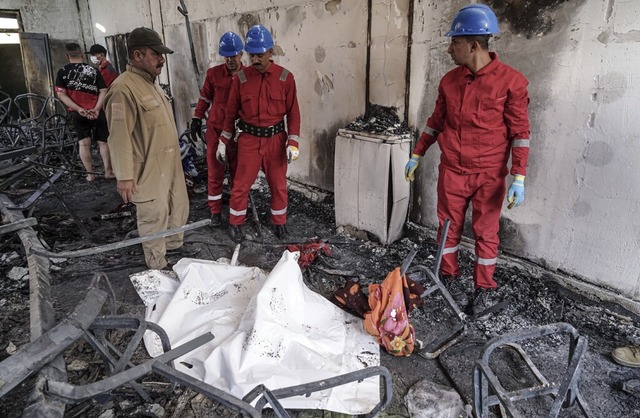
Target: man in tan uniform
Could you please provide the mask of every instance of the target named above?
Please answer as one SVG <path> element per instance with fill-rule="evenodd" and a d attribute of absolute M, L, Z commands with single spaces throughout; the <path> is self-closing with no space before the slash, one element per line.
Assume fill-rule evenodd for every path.
<path fill-rule="evenodd" d="M 140 237 L 185 225 L 188 215 L 189 203 L 179 149 L 177 130 L 169 101 L 155 79 L 161 73 L 165 60 L 164 54 L 174 52 L 164 45 L 159 35 L 153 30 L 142 27 L 133 30 L 127 40 L 129 59 L 127 70 L 111 85 L 106 97 L 106 111 L 110 135 L 108 140 L 113 167 L 117 180 L 117 191 L 125 202 L 133 202 L 137 208 L 137 224 Z M 142 243 L 147 267 L 161 270 L 167 266 L 166 251 L 182 249 L 183 234 Z"/>

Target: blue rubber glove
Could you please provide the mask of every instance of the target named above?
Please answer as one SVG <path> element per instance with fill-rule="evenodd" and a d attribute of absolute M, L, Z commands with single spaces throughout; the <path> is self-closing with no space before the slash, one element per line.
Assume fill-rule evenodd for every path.
<path fill-rule="evenodd" d="M 519 175 L 515 175 L 512 183 L 508 190 L 507 197 L 508 203 L 509 201 L 508 210 L 518 206 L 524 201 L 525 193 L 524 182 L 525 176 Z"/>
<path fill-rule="evenodd" d="M 406 181 L 413 181 L 414 179 L 414 174 L 419 164 L 419 160 L 420 156 L 416 154 L 412 154 L 411 158 L 410 159 L 407 163 L 405 167 L 405 177 Z"/>

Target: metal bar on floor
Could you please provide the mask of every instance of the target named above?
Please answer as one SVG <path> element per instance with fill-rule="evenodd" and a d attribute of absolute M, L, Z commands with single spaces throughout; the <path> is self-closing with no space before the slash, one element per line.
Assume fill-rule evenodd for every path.
<path fill-rule="evenodd" d="M 16 158 L 21 156 L 30 154 L 34 154 L 38 151 L 38 147 L 34 146 L 30 146 L 16 149 L 7 150 L 0 152 L 0 161 Z"/>
<path fill-rule="evenodd" d="M 187 224 L 183 226 L 154 234 L 122 241 L 115 243 L 73 251 L 54 252 L 48 251 L 43 248 L 39 248 L 33 251 L 37 254 L 49 258 L 69 258 L 82 257 L 120 249 L 150 241 L 156 239 L 170 236 L 210 225 L 210 219 L 202 220 Z"/>
<path fill-rule="evenodd" d="M 485 345 L 483 354 L 474 367 L 473 376 L 474 395 L 473 404 L 475 416 L 479 418 L 489 418 L 489 406 L 500 405 L 510 417 L 518 417 L 522 416 L 516 409 L 514 402 L 550 395 L 555 399 L 546 416 L 550 418 L 557 418 L 562 408 L 570 408 L 577 402 L 585 416 L 592 417 L 589 406 L 581 395 L 579 389 L 582 361 L 587 349 L 587 341 L 585 337 L 580 336 L 575 328 L 566 323 L 556 323 L 522 330 L 496 337 L 488 341 Z M 547 380 L 532 362 L 527 353 L 514 343 L 548 336 L 555 334 L 569 334 L 570 343 L 569 356 L 567 369 L 560 384 L 549 384 Z M 542 385 L 510 391 L 505 390 L 489 365 L 489 361 L 494 350 L 500 347 L 516 349 L 531 371 Z"/>
<path fill-rule="evenodd" d="M 384 366 L 376 366 L 341 375 L 331 378 L 308 383 L 269 391 L 277 400 L 297 396 L 307 396 L 311 393 L 329 389 L 353 382 L 360 382 L 368 378 L 376 376 L 381 377 L 384 385 L 382 399 L 369 413 L 362 415 L 366 418 L 375 417 L 390 404 L 393 394 L 393 386 L 391 374 Z M 260 396 L 256 403 L 256 408 L 259 412 L 268 404 L 268 400 L 261 395 L 266 389 L 262 384 L 248 393 L 242 400 L 251 403 L 255 399 Z"/>
<path fill-rule="evenodd" d="M 186 374 L 176 370 L 165 364 L 156 362 L 153 366 L 153 371 L 188 388 L 198 392 L 204 395 L 208 398 L 236 411 L 239 411 L 253 418 L 260 418 L 262 414 L 248 403 L 233 396 L 204 382 Z"/>
<path fill-rule="evenodd" d="M 47 393 L 59 399 L 70 402 L 77 402 L 83 400 L 92 398 L 102 393 L 108 392 L 131 381 L 135 380 L 148 374 L 152 371 L 155 364 L 171 362 L 177 358 L 182 356 L 207 343 L 215 337 L 210 333 L 206 333 L 188 342 L 161 355 L 122 372 L 106 378 L 100 381 L 85 385 L 77 386 L 64 382 L 49 380 L 46 383 L 45 388 Z"/>
<path fill-rule="evenodd" d="M 28 198 L 19 205 L 14 205 L 8 206 L 8 209 L 13 210 L 26 210 L 31 207 L 36 200 L 53 185 L 53 184 L 65 171 L 59 168 L 54 174 L 47 178 L 45 182 Z"/>
<path fill-rule="evenodd" d="M 11 233 L 22 229 L 37 225 L 37 219 L 31 217 L 28 218 L 0 226 L 0 235 Z"/>
<path fill-rule="evenodd" d="M 23 244 L 26 256 L 29 273 L 30 305 L 30 340 L 34 341 L 56 325 L 55 314 L 52 303 L 51 296 L 49 265 L 49 260 L 36 254 L 36 250 L 45 250 L 32 227 L 20 229 L 17 233 Z M 64 359 L 58 355 L 55 359 L 40 369 L 36 384 L 27 401 L 23 416 L 28 417 L 37 417 L 46 416 L 51 418 L 64 417 L 65 403 L 53 402 L 42 392 L 43 382 L 48 379 L 66 380 L 67 376 Z M 15 212 L 8 209 L 14 203 L 5 195 L 0 193 L 0 211 L 5 221 L 12 223 L 24 220 L 23 215 L 19 212 Z"/>
<path fill-rule="evenodd" d="M 88 328 L 99 313 L 107 297 L 107 293 L 99 289 L 93 289 L 89 290 L 83 301 L 79 304 L 75 310 L 54 327 L 35 340 L 20 348 L 17 352 L 0 363 L 0 399 L 19 384 L 59 355 L 83 335 L 84 331 Z"/>
<path fill-rule="evenodd" d="M 468 320 L 467 316 L 456 303 L 447 289 L 440 279 L 440 269 L 442 258 L 444 253 L 445 239 L 441 238 L 435 258 L 434 268 L 430 269 L 425 266 L 417 265 L 410 270 L 414 271 L 418 271 L 424 274 L 429 282 L 434 284 L 426 289 L 421 296 L 422 299 L 438 290 L 445 301 L 452 309 L 456 317 L 456 323 L 442 335 L 436 337 L 430 341 L 425 343 L 423 348 L 417 351 L 418 356 L 428 359 L 433 359 L 438 357 L 442 352 L 456 343 L 466 334 L 466 328 Z M 442 228 L 440 236 L 445 237 L 447 236 L 450 224 L 450 220 L 445 218 Z"/>

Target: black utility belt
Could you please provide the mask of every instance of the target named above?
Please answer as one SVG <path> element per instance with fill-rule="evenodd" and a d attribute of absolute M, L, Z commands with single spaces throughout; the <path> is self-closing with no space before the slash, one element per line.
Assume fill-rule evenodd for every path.
<path fill-rule="evenodd" d="M 247 123 L 241 119 L 239 119 L 238 124 L 238 128 L 242 131 L 254 136 L 261 137 L 270 137 L 275 135 L 285 130 L 285 121 L 283 120 L 276 124 L 268 127 L 260 127 L 252 125 Z"/>

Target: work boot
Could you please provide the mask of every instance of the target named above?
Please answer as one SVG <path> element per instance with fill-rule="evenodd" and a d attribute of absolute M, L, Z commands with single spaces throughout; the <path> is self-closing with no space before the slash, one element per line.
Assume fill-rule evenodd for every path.
<path fill-rule="evenodd" d="M 210 226 L 214 228 L 220 227 L 222 222 L 221 219 L 221 213 L 212 213 L 211 215 L 210 222 Z"/>
<path fill-rule="evenodd" d="M 640 344 L 635 346 L 629 346 L 617 348 L 612 352 L 612 357 L 615 362 L 621 365 L 635 368 L 640 367 Z"/>
<path fill-rule="evenodd" d="M 288 239 L 290 236 L 288 231 L 286 227 L 286 225 L 275 225 L 275 230 L 274 232 L 278 239 L 282 240 L 284 239 Z"/>
<path fill-rule="evenodd" d="M 187 247 L 183 244 L 182 246 L 175 249 L 167 250 L 166 253 L 167 256 L 191 257 L 199 253 L 200 249 L 201 248 L 193 247 Z"/>
<path fill-rule="evenodd" d="M 243 241 L 244 237 L 244 235 L 241 229 L 241 225 L 229 225 L 229 228 L 228 233 L 230 237 L 234 242 L 239 243 Z"/>
<path fill-rule="evenodd" d="M 484 320 L 490 316 L 490 312 L 480 317 L 477 316 L 491 307 L 498 303 L 498 298 L 497 293 L 495 289 L 481 288 L 477 288 L 474 293 L 472 305 L 472 314 L 477 318 L 475 319 Z"/>
<path fill-rule="evenodd" d="M 459 277 L 443 276 L 442 281 L 454 301 L 458 306 L 460 310 L 465 310 L 469 302 L 469 300 L 464 290 Z"/>

